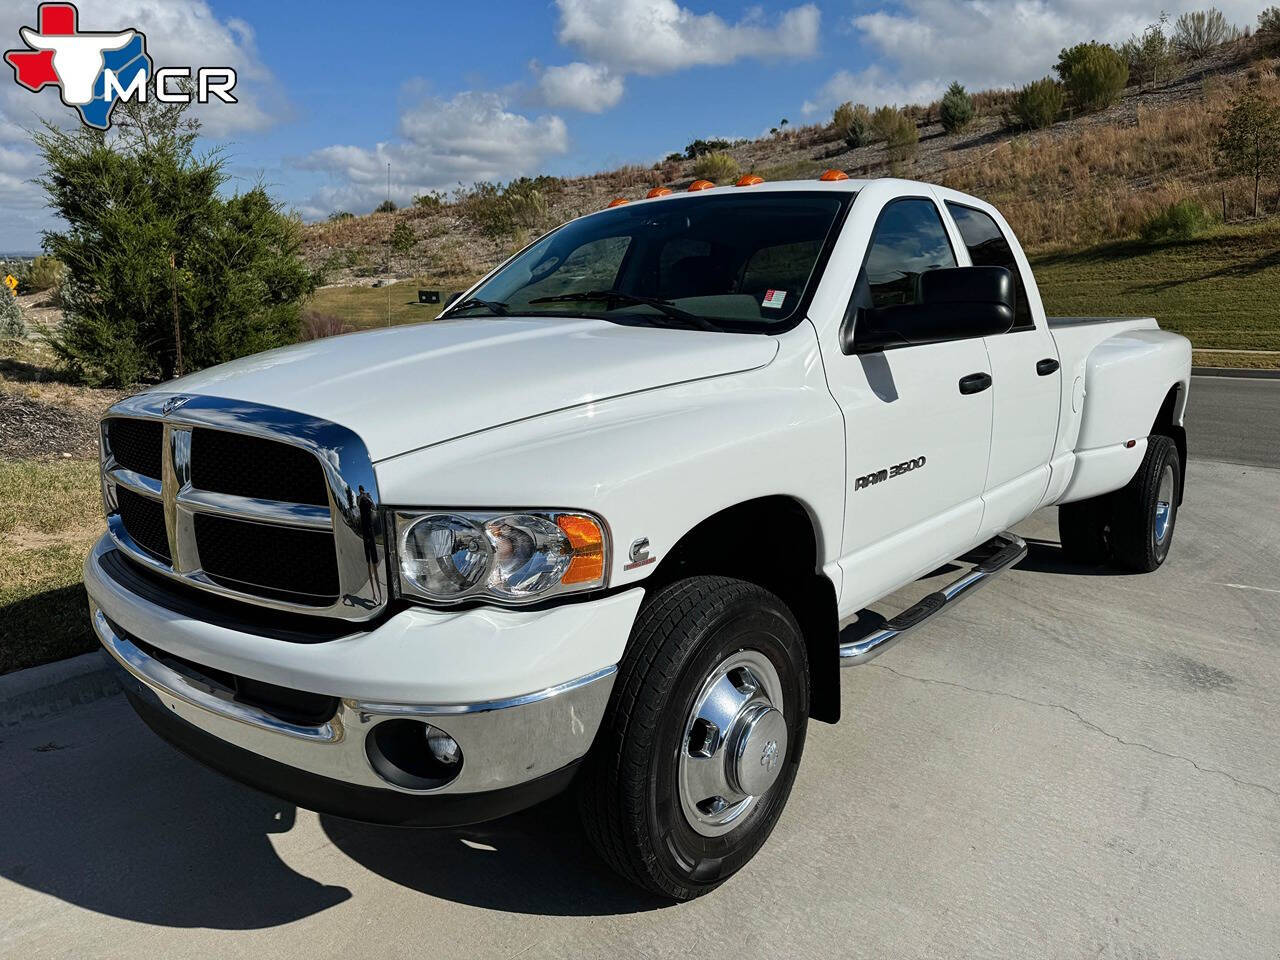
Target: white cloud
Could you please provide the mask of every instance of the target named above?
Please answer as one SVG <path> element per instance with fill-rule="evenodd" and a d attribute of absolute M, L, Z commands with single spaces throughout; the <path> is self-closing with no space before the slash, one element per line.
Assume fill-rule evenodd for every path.
<path fill-rule="evenodd" d="M 624 81 L 622 77 L 611 72 L 608 67 L 580 62 L 574 62 L 566 65 L 544 68 L 538 78 L 539 91 L 544 102 L 553 107 L 564 107 L 591 113 L 600 113 L 616 105 L 624 94 Z"/>
<path fill-rule="evenodd" d="M 730 24 L 714 13 L 697 14 L 671 0 L 555 0 L 560 12 L 559 41 L 578 49 L 593 63 L 603 64 L 616 73 L 658 74 L 701 65 L 725 65 L 744 58 L 770 59 L 811 56 L 817 51 L 820 11 L 812 2 L 786 11 L 771 25 L 757 8 L 737 24 Z"/>
<path fill-rule="evenodd" d="M 1119 42 L 1140 31 L 1167 10 L 1172 21 L 1181 11 L 1204 8 L 1203 0 L 1166 0 L 1143 7 L 1103 0 L 903 0 L 898 6 L 853 17 L 850 23 L 876 62 L 859 72 L 841 71 L 833 76 L 804 108 L 810 113 L 825 110 L 846 99 L 873 104 L 929 101 L 939 96 L 954 79 L 973 89 L 1015 86 L 1049 74 L 1061 48 L 1083 41 Z M 1216 4 L 1231 20 L 1241 26 L 1254 24 L 1258 7 L 1256 0 L 1227 0 Z"/>
<path fill-rule="evenodd" d="M 874 105 L 887 104 L 904 104 L 933 101 L 938 93 L 934 81 L 924 80 L 897 79 L 891 76 L 880 66 L 874 65 L 856 73 L 842 70 L 833 75 L 823 86 L 818 93 L 815 101 L 806 101 L 801 109 L 807 116 L 825 110 L 828 106 L 849 101 Z"/>
<path fill-rule="evenodd" d="M 497 93 L 463 92 L 448 100 L 430 96 L 402 112 L 399 125 L 400 139 L 370 148 L 338 144 L 314 152 L 298 164 L 303 168 L 328 173 L 334 181 L 317 192 L 302 212 L 313 216 L 340 208 L 363 212 L 377 205 L 386 195 L 387 163 L 392 163 L 392 197 L 399 203 L 407 202 L 414 194 L 433 189 L 446 190 L 462 182 L 503 179 L 537 171 L 547 158 L 568 150 L 568 132 L 562 119 L 554 114 L 531 118 L 508 110 L 505 98 Z"/>
<path fill-rule="evenodd" d="M 288 109 L 275 77 L 259 56 L 251 27 L 238 19 L 220 20 L 205 0 L 78 0 L 81 30 L 112 31 L 135 27 L 147 35 L 147 48 L 156 66 L 230 66 L 238 70 L 237 105 L 216 103 L 194 107 L 208 136 L 219 137 L 268 128 Z M 67 127 L 78 122 L 76 114 L 62 104 L 56 91 L 48 88 L 34 94 L 13 83 L 8 63 L 0 69 L 0 169 L 0 212 L 25 211 L 24 216 L 0 216 L 0 249 L 37 246 L 37 231 L 54 227 L 52 216 L 45 210 L 43 194 L 28 181 L 40 172 L 40 162 L 27 133 L 44 119 Z M 22 48 L 18 29 L 36 24 L 37 0 L 10 0 L 0 5 L 0 49 Z"/>

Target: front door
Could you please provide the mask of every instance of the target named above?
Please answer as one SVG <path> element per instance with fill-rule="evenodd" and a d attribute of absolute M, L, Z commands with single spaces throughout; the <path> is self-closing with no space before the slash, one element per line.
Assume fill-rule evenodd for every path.
<path fill-rule="evenodd" d="M 846 616 L 905 582 L 962 553 L 974 543 L 981 521 L 992 429 L 992 391 L 982 386 L 991 369 L 983 339 L 972 338 L 848 354 L 824 344 L 827 379 L 845 418 L 847 467 L 846 506 L 841 565 L 845 573 L 840 614 Z M 928 270 L 958 266 L 938 205 L 929 196 L 889 200 L 880 213 L 848 307 L 848 320 L 861 308 L 916 303 L 919 275 Z"/>

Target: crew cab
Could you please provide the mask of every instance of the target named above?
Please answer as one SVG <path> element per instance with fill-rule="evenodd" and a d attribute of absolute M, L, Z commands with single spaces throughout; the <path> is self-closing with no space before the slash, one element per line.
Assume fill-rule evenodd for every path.
<path fill-rule="evenodd" d="M 1057 505 L 1062 548 L 1073 561 L 1153 572 L 1168 556 L 1183 490 L 1190 343 L 1147 319 L 1047 319 L 1030 265 L 1004 218 L 984 201 L 922 182 L 849 179 L 833 171 L 819 180 L 665 192 L 576 219 L 539 238 L 450 304 L 438 321 L 311 342 L 234 361 L 120 400 L 103 417 L 101 474 L 108 529 L 84 564 L 93 624 L 144 721 L 183 751 L 234 778 L 308 808 L 364 821 L 415 826 L 461 825 L 507 814 L 573 787 L 586 832 L 607 863 L 644 888 L 678 900 L 704 895 L 743 867 L 766 840 L 791 792 L 810 719 L 835 724 L 842 712 L 839 669 L 864 663 L 1019 561 L 1028 547 L 1010 528 L 1039 509 Z M 961 578 L 886 620 L 867 607 L 952 561 L 965 565 Z"/>

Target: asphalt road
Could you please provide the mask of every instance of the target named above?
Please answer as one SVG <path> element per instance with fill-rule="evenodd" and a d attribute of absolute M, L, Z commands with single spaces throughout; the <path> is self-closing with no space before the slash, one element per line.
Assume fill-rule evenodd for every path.
<path fill-rule="evenodd" d="M 1192 457 L 1280 468 L 1280 380 L 1216 377 L 1194 377 L 1189 394 L 1187 418 L 1188 444 Z"/>
<path fill-rule="evenodd" d="M 1152 576 L 1128 576 L 1065 565 L 1057 547 L 1053 510 L 1037 514 L 1018 529 L 1034 541 L 1029 558 L 975 598 L 868 665 L 842 673 L 845 719 L 839 726 L 813 725 L 793 797 L 774 836 L 748 868 L 713 896 L 673 907 L 637 894 L 594 861 L 563 802 L 476 829 L 418 833 L 363 826 L 305 812 L 241 788 L 181 757 L 151 735 L 117 698 L 0 737 L 0 957 L 49 957 L 440 957 L 980 957 L 1269 958 L 1280 956 L 1280 472 L 1244 463 L 1265 457 L 1280 407 L 1280 388 L 1198 381 L 1193 392 L 1192 450 L 1221 450 L 1233 463 L 1193 460 L 1171 560 Z"/>

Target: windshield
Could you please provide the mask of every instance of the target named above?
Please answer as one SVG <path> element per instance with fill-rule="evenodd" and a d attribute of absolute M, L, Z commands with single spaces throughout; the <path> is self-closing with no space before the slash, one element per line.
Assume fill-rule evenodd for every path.
<path fill-rule="evenodd" d="M 735 192 L 624 206 L 572 222 L 540 239 L 446 313 L 450 316 L 522 315 L 600 318 L 616 322 L 762 333 L 793 324 L 806 302 L 830 234 L 853 194 L 829 192 Z"/>

